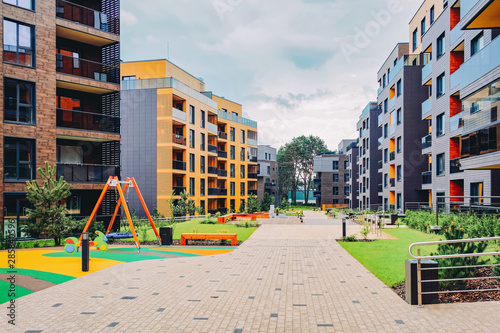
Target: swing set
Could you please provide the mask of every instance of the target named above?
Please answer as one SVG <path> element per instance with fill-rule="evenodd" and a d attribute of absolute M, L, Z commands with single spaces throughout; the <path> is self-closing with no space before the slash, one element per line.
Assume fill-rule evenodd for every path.
<path fill-rule="evenodd" d="M 84 232 L 87 232 L 109 188 L 114 188 L 118 192 L 119 196 L 114 213 L 111 219 L 105 235 L 108 235 L 112 227 L 121 206 L 123 205 L 123 209 L 127 218 L 132 235 L 138 252 L 140 252 L 140 245 L 131 217 L 128 206 L 128 202 L 125 198 L 124 193 L 127 193 L 128 198 L 128 191 L 130 187 L 134 188 L 154 232 L 161 246 L 161 238 L 154 223 L 136 182 L 134 177 L 128 178 L 124 181 L 119 181 L 118 177 L 114 176 L 115 177 L 110 176 L 107 181 L 99 198 L 87 222 L 80 238 L 80 242 Z M 124 184 L 122 188 L 119 184 Z"/>

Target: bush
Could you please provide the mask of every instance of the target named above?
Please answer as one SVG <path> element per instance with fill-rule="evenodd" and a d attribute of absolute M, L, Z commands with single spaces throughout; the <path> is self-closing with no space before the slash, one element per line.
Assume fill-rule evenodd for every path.
<path fill-rule="evenodd" d="M 200 224 L 217 224 L 218 222 L 217 220 L 208 218 L 206 219 L 202 220 L 201 219 Z"/>

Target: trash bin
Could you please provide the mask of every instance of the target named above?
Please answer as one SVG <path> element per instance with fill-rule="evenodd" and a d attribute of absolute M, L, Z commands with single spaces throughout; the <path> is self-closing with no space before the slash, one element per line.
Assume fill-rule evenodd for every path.
<path fill-rule="evenodd" d="M 405 265 L 405 298 L 407 302 L 412 305 L 418 305 L 418 295 L 417 272 L 417 259 L 407 259 Z M 427 280 L 438 280 L 438 269 L 434 270 L 422 270 L 421 273 L 422 281 Z M 434 294 L 426 294 L 422 295 L 422 304 L 432 304 L 438 302 L 438 293 Z M 422 292 L 438 291 L 438 282 L 422 282 Z M 421 268 L 429 268 L 438 267 L 438 263 L 433 260 L 421 260 Z"/>
<path fill-rule="evenodd" d="M 161 244 L 162 245 L 168 245 L 166 246 L 172 245 L 173 241 L 173 228 L 171 227 L 160 227 L 159 234 L 160 232 Z"/>

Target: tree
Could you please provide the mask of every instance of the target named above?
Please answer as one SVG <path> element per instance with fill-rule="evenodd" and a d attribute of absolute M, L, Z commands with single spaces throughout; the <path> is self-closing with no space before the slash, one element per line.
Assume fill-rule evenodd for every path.
<path fill-rule="evenodd" d="M 49 237 L 53 237 L 57 246 L 61 245 L 61 238 L 66 235 L 70 234 L 72 230 L 75 226 L 75 222 L 70 218 L 65 216 L 68 212 L 65 201 L 71 194 L 71 186 L 61 176 L 59 180 L 56 180 L 56 166 L 52 167 L 45 161 L 45 169 L 38 168 L 37 171 L 43 181 L 43 185 L 39 184 L 38 180 L 27 181 L 26 191 L 28 200 L 33 204 L 34 209 L 28 209 L 28 217 L 35 221 L 26 227 L 26 231 L 32 234 L 37 230 L 39 234 L 45 234 Z"/>
<path fill-rule="evenodd" d="M 274 203 L 275 199 L 275 198 L 271 196 L 268 192 L 265 192 L 261 202 L 260 210 L 263 212 L 268 211 L 270 210 L 270 206 Z"/>
<path fill-rule="evenodd" d="M 298 167 L 297 152 L 297 145 L 293 143 L 288 143 L 278 149 L 277 158 L 279 173 L 280 193 L 282 197 L 288 197 L 288 191 L 292 192 L 291 193 L 291 198 L 293 203 L 296 203 L 296 192 L 300 184 L 300 180 L 297 171 Z"/>
<path fill-rule="evenodd" d="M 248 199 L 247 204 L 247 213 L 252 214 L 258 211 L 259 209 L 259 201 L 257 197 L 253 194 L 251 194 Z"/>
<path fill-rule="evenodd" d="M 323 152 L 327 151 L 327 147 L 325 143 L 321 138 L 310 135 L 309 137 L 303 136 L 296 138 L 299 146 L 298 162 L 299 168 L 299 176 L 303 183 L 304 187 L 305 202 L 307 205 L 309 198 L 309 191 L 311 187 L 312 179 L 314 172 L 314 157 L 318 156 Z"/>
<path fill-rule="evenodd" d="M 185 189 L 184 191 L 179 194 L 180 195 L 180 199 L 174 200 L 176 199 L 171 198 L 169 202 L 170 205 L 174 216 L 181 216 L 194 215 L 196 210 L 195 204 L 194 200 L 190 199 L 189 195 Z"/>

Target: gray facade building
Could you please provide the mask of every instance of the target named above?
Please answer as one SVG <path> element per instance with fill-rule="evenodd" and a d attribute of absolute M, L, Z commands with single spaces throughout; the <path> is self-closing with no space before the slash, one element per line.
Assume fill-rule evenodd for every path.
<path fill-rule="evenodd" d="M 317 207 L 321 207 L 323 205 L 340 205 L 345 207 L 349 207 L 349 186 L 348 182 L 349 176 L 349 160 L 345 154 L 324 154 L 314 158 L 314 171 L 316 174 L 314 181 L 315 188 L 314 195 L 316 198 L 316 203 Z M 356 140 L 351 140 L 351 143 Z"/>
<path fill-rule="evenodd" d="M 266 192 L 275 198 L 275 204 L 280 203 L 279 192 L 279 186 L 278 182 L 279 178 L 279 173 L 277 159 L 277 150 L 269 145 L 258 145 L 258 158 L 257 163 L 258 161 L 257 195 L 260 201 Z"/>
<path fill-rule="evenodd" d="M 353 142 L 347 147 L 346 152 L 346 156 L 348 160 L 348 179 L 346 184 L 349 188 L 349 209 L 355 209 L 359 208 L 359 202 L 358 198 L 359 192 L 358 187 L 358 183 L 359 167 L 357 166 L 357 162 L 359 153 L 358 142 Z"/>

